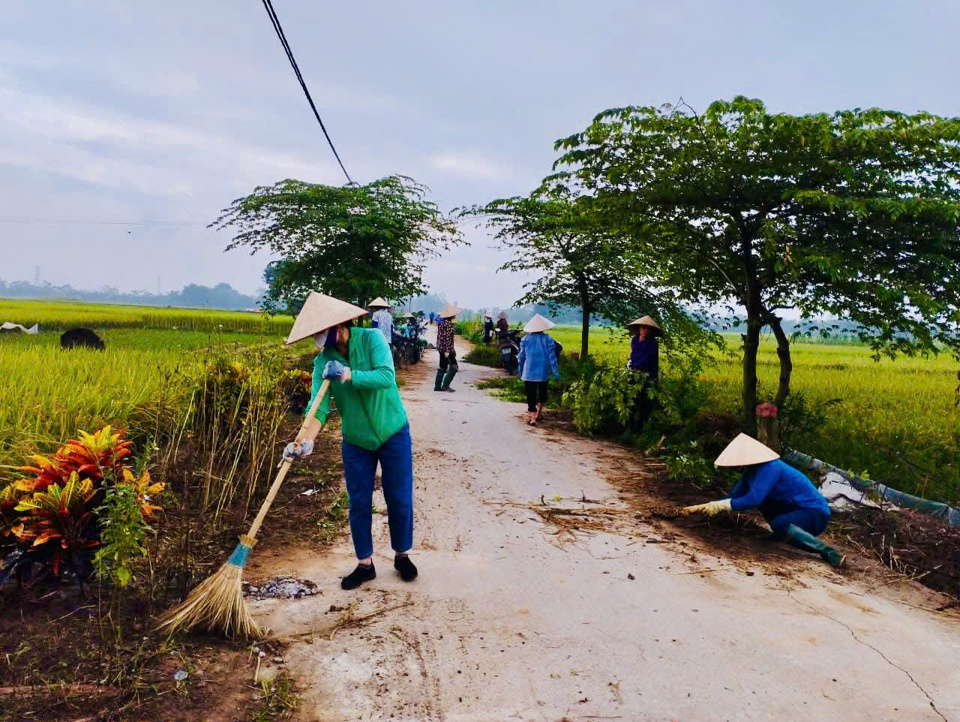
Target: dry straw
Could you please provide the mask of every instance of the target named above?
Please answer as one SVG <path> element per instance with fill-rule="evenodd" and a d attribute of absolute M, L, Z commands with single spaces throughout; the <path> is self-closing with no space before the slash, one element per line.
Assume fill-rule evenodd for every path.
<path fill-rule="evenodd" d="M 213 575 L 196 587 L 182 603 L 162 616 L 158 628 L 172 634 L 178 631 L 199 628 L 221 632 L 227 636 L 243 638 L 260 635 L 261 631 L 246 607 L 242 591 L 242 571 L 250 552 L 256 542 L 256 536 L 291 466 L 291 461 L 283 461 L 269 492 L 247 534 L 240 537 L 240 542 L 224 565 Z M 330 380 L 325 380 L 312 403 L 297 437 L 297 443 L 306 436 L 308 421 L 314 417 L 329 388 Z"/>

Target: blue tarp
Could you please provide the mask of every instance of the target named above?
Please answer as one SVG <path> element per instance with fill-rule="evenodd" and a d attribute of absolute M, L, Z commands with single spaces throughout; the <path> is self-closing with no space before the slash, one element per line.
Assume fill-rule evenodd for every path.
<path fill-rule="evenodd" d="M 783 457 L 785 461 L 811 470 L 837 473 L 859 490 L 874 493 L 880 497 L 900 507 L 915 509 L 929 515 L 943 519 L 949 526 L 960 528 L 960 510 L 943 503 L 931 501 L 902 492 L 880 483 L 861 478 L 813 457 L 791 449 L 785 449 Z"/>

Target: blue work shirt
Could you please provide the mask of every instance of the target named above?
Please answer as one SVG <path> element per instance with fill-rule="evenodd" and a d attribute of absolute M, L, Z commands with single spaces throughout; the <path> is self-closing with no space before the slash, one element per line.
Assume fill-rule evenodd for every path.
<path fill-rule="evenodd" d="M 814 510 L 830 516 L 830 510 L 826 500 L 808 478 L 802 473 L 779 459 L 748 467 L 744 472 L 740 481 L 730 493 L 731 508 L 735 511 L 757 508 L 766 519 L 771 519 L 786 513 L 800 509 Z"/>
<path fill-rule="evenodd" d="M 651 380 L 657 381 L 659 369 L 659 348 L 657 339 L 651 335 L 642 342 L 637 335 L 631 339 L 631 350 L 629 364 L 630 370 L 637 370 L 645 372 Z"/>
<path fill-rule="evenodd" d="M 547 381 L 553 375 L 557 375 L 559 371 L 555 342 L 549 335 L 541 332 L 527 334 L 521 341 L 518 361 L 520 372 L 520 376 L 523 381 L 540 382 Z"/>

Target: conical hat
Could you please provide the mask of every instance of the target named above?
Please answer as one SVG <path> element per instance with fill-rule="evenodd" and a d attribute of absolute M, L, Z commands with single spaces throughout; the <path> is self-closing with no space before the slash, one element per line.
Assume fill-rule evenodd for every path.
<path fill-rule="evenodd" d="M 457 315 L 462 312 L 462 309 L 452 304 L 448 303 L 444 308 L 438 315 L 444 318 L 451 318 Z"/>
<path fill-rule="evenodd" d="M 377 297 L 377 298 L 370 302 L 368 305 L 369 308 L 388 308 L 390 305 L 386 300 L 381 297 Z"/>
<path fill-rule="evenodd" d="M 413 313 L 407 312 L 400 314 L 400 318 L 410 319 L 415 317 Z"/>
<path fill-rule="evenodd" d="M 311 292 L 298 315 L 286 341 L 286 345 L 291 345 L 329 328 L 366 315 L 367 311 L 361 308 L 327 295 L 317 292 Z"/>
<path fill-rule="evenodd" d="M 646 326 L 653 329 L 659 333 L 663 333 L 662 329 L 650 315 L 646 315 L 629 323 L 627 327 L 638 326 Z"/>
<path fill-rule="evenodd" d="M 498 319 L 502 319 L 506 320 L 507 319 L 507 315 L 506 311 L 501 311 L 498 315 Z"/>
<path fill-rule="evenodd" d="M 778 459 L 779 455 L 767 446 L 746 434 L 742 433 L 732 440 L 715 461 L 715 465 L 719 467 L 734 467 L 758 464 Z"/>
<path fill-rule="evenodd" d="M 492 311 L 487 310 L 484 315 L 486 319 L 487 318 L 493 318 Z"/>
<path fill-rule="evenodd" d="M 555 324 L 541 315 L 537 314 L 524 326 L 524 331 L 528 333 L 542 332 L 554 327 Z"/>

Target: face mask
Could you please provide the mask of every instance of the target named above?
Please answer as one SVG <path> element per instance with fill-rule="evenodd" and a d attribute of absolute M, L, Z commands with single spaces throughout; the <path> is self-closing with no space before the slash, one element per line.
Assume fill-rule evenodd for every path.
<path fill-rule="evenodd" d="M 324 349 L 327 339 L 329 332 L 329 328 L 319 333 L 314 336 L 316 349 L 319 351 Z"/>

